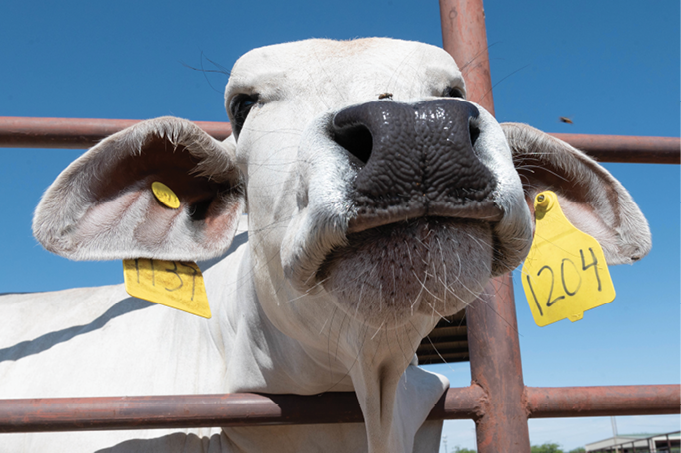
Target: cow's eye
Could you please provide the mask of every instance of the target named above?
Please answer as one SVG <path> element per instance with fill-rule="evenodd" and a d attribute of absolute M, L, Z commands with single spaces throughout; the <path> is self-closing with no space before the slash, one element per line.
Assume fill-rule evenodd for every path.
<path fill-rule="evenodd" d="M 234 123 L 232 126 L 236 135 L 238 135 L 242 128 L 247 116 L 251 109 L 258 101 L 258 95 L 256 94 L 251 95 L 243 94 L 239 94 L 231 100 L 229 107 Z"/>
<path fill-rule="evenodd" d="M 458 98 L 463 99 L 465 98 L 463 92 L 460 88 L 452 87 L 448 87 L 444 90 L 443 95 L 443 97 L 452 98 Z"/>

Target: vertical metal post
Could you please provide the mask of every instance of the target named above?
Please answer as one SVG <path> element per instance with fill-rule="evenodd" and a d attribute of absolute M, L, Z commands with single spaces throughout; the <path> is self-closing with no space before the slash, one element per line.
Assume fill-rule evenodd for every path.
<path fill-rule="evenodd" d="M 464 76 L 467 90 L 467 99 L 478 103 L 494 115 L 494 109 L 485 24 L 485 19 L 482 0 L 440 0 L 440 10 L 443 41 L 443 48 L 453 56 Z"/>
<path fill-rule="evenodd" d="M 487 393 L 483 403 L 484 410 L 476 422 L 478 453 L 526 453 L 531 449 L 527 421 L 528 416 L 520 355 L 512 281 L 509 273 L 490 282 L 482 298 L 467 308 L 468 343 L 469 347 L 472 381 Z M 440 0 L 440 8 L 444 49 L 452 55 L 461 69 L 466 80 L 468 99 L 478 103 L 494 114 L 484 14 L 482 0 Z"/>
<path fill-rule="evenodd" d="M 483 404 L 484 410 L 482 415 L 476 422 L 478 453 L 494 453 L 502 451 L 508 453 L 527 453 L 530 449 L 529 431 L 527 421 L 528 415 L 524 390 L 516 317 L 511 278 L 508 274 L 494 280 L 487 286 L 485 295 L 467 309 L 468 339 L 472 381 L 483 388 L 487 396 Z"/>

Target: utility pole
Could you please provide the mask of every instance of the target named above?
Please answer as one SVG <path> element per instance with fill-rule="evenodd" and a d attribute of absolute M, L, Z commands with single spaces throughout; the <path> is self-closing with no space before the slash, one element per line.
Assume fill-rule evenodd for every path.
<path fill-rule="evenodd" d="M 618 435 L 616 421 L 615 416 L 611 416 L 611 422 L 613 434 L 614 441 L 617 442 L 617 437 Z M 616 452 L 618 452 L 620 448 L 616 448 Z"/>

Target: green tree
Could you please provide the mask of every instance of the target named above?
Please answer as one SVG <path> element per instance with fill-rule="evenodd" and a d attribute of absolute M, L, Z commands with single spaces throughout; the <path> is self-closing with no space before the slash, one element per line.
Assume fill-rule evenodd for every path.
<path fill-rule="evenodd" d="M 579 447 L 574 449 L 573 449 L 568 452 L 569 453 L 586 453 L 586 451 L 584 447 Z"/>
<path fill-rule="evenodd" d="M 531 453 L 564 453 L 559 444 L 553 443 L 548 443 L 548 442 L 538 446 L 536 445 L 531 446 Z"/>
<path fill-rule="evenodd" d="M 476 453 L 476 450 L 474 450 L 466 448 L 462 448 L 458 446 L 457 446 L 450 452 L 453 453 Z"/>

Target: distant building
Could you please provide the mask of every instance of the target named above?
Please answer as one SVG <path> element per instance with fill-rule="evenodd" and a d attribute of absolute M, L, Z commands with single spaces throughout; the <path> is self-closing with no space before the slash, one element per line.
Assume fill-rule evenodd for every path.
<path fill-rule="evenodd" d="M 591 453 L 680 453 L 681 432 L 677 431 L 676 432 L 657 434 L 634 434 L 620 435 L 585 445 L 586 452 Z"/>

